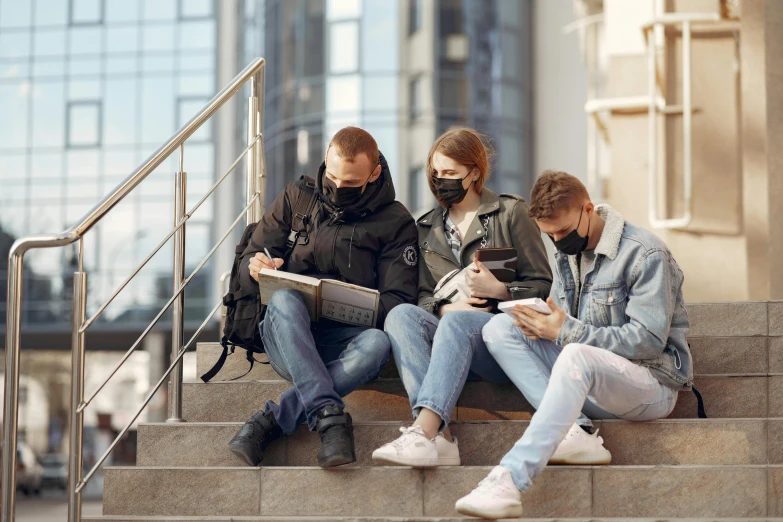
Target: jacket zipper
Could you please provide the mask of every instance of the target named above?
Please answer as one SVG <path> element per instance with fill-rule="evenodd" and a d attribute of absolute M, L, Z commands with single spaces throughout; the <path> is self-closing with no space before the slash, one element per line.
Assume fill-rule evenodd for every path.
<path fill-rule="evenodd" d="M 336 263 L 336 245 L 339 232 L 342 226 L 338 224 L 337 229 L 334 236 L 333 243 L 332 253 L 333 267 L 335 273 L 339 274 L 339 272 Z"/>

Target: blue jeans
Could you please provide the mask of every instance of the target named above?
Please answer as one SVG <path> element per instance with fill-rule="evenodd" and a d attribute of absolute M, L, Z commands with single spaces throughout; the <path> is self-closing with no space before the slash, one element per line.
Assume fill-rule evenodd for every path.
<path fill-rule="evenodd" d="M 553 342 L 544 340 L 533 341 L 526 338 L 509 315 L 499 315 L 484 327 L 484 337 L 490 352 L 527 399 L 537 410 L 523 436 L 503 458 L 500 464 L 509 471 L 518 489 L 526 491 L 534 478 L 541 472 L 574 422 L 589 422 L 585 414 L 597 419 L 653 420 L 667 417 L 674 408 L 678 393 L 660 383 L 648 369 L 603 348 L 571 343 L 562 348 Z"/>
<path fill-rule="evenodd" d="M 492 382 L 508 382 L 505 373 L 489 353 L 482 337 L 482 328 L 493 318 L 492 314 L 475 311 L 458 311 L 447 313 L 440 320 L 430 313 L 414 305 L 405 304 L 395 307 L 387 317 L 384 329 L 388 335 L 396 364 L 404 386 L 409 396 L 414 418 L 418 416 L 421 408 L 427 408 L 440 416 L 443 421 L 441 430 L 448 424 L 450 416 L 467 379 L 481 379 Z"/>
<path fill-rule="evenodd" d="M 294 385 L 283 393 L 278 404 L 272 401 L 267 402 L 265 411 L 271 411 L 284 434 L 292 434 L 300 424 L 306 423 L 314 431 L 317 420 L 316 412 L 332 403 L 344 408 L 342 398 L 366 383 L 375 379 L 390 356 L 389 338 L 379 329 L 353 326 L 327 320 L 312 323 L 302 296 L 297 291 L 288 289 L 275 292 L 269 302 L 264 319 L 259 327 L 271 366 L 281 376 Z"/>

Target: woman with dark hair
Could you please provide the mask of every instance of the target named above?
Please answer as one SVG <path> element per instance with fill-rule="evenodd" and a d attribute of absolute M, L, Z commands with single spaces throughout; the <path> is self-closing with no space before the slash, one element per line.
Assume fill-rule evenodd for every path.
<path fill-rule="evenodd" d="M 552 280 L 551 271 L 538 227 L 528 216 L 526 203 L 519 196 L 494 193 L 484 186 L 490 174 L 491 153 L 477 131 L 467 128 L 453 128 L 438 138 L 429 152 L 426 169 L 430 188 L 440 205 L 417 221 L 420 254 L 418 305 L 400 304 L 389 313 L 385 324 L 398 370 L 409 397 L 415 422 L 412 427 L 399 429 L 403 435 L 373 452 L 373 460 L 385 464 L 425 467 L 461 464 L 457 443 L 447 430 L 450 416 L 467 378 L 498 382 L 508 381 L 506 375 L 490 354 L 482 338 L 482 328 L 493 316 L 494 304 L 501 301 L 548 296 Z M 475 259 L 477 251 L 489 248 L 507 248 L 516 254 L 509 258 L 512 275 L 506 283 L 500 281 L 486 265 Z"/>

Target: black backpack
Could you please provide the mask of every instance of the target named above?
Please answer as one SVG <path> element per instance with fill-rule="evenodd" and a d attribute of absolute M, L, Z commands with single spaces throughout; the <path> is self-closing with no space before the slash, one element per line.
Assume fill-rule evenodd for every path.
<path fill-rule="evenodd" d="M 258 223 L 252 223 L 245 228 L 240 242 L 235 249 L 235 257 L 231 273 L 228 293 L 223 298 L 223 304 L 228 309 L 221 342 L 223 350 L 218 360 L 212 368 L 200 377 L 202 381 L 207 382 L 214 378 L 223 366 L 229 354 L 233 354 L 237 347 L 244 349 L 250 366 L 246 373 L 231 380 L 236 380 L 250 373 L 256 361 L 254 354 L 265 351 L 258 327 L 264 315 L 266 307 L 261 301 L 259 292 L 255 290 L 248 292 L 242 290 L 239 279 L 239 267 L 242 254 L 249 244 Z M 296 244 L 307 244 L 308 240 L 310 219 L 314 209 L 317 197 L 314 179 L 302 176 L 304 182 L 292 213 L 291 231 L 288 238 L 284 258 L 287 260 Z"/>

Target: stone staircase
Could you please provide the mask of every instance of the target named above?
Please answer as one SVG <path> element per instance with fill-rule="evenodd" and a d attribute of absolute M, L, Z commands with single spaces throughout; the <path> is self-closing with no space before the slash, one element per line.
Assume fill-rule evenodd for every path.
<path fill-rule="evenodd" d="M 451 430 L 459 439 L 464 467 L 426 470 L 371 465 L 371 451 L 398 436 L 398 427 L 411 421 L 408 401 L 393 364 L 386 366 L 379 380 L 346 397 L 347 410 L 354 416 L 358 463 L 352 466 L 325 471 L 315 466 L 318 437 L 305 429 L 271 447 L 262 468 L 247 468 L 226 449 L 227 442 L 250 414 L 289 387 L 268 365 L 258 365 L 242 381 L 229 381 L 248 370 L 243 353 L 236 353 L 212 383 L 185 383 L 183 397 L 185 424 L 144 424 L 139 427 L 137 467 L 107 467 L 105 475 L 103 517 L 94 520 L 140 521 L 145 520 L 202 521 L 255 520 L 458 520 L 453 503 L 473 488 L 524 432 L 533 410 L 514 386 L 469 381 L 456 407 Z M 546 520 L 715 519 L 772 520 L 783 515 L 783 302 L 690 304 L 691 340 L 697 374 L 695 383 L 704 396 L 709 420 L 696 419 L 696 402 L 692 394 L 683 392 L 670 419 L 644 423 L 604 421 L 596 422 L 614 459 L 610 467 L 548 467 L 523 498 L 525 517 Z M 199 373 L 210 367 L 220 352 L 219 344 L 200 344 L 197 357 Z"/>

